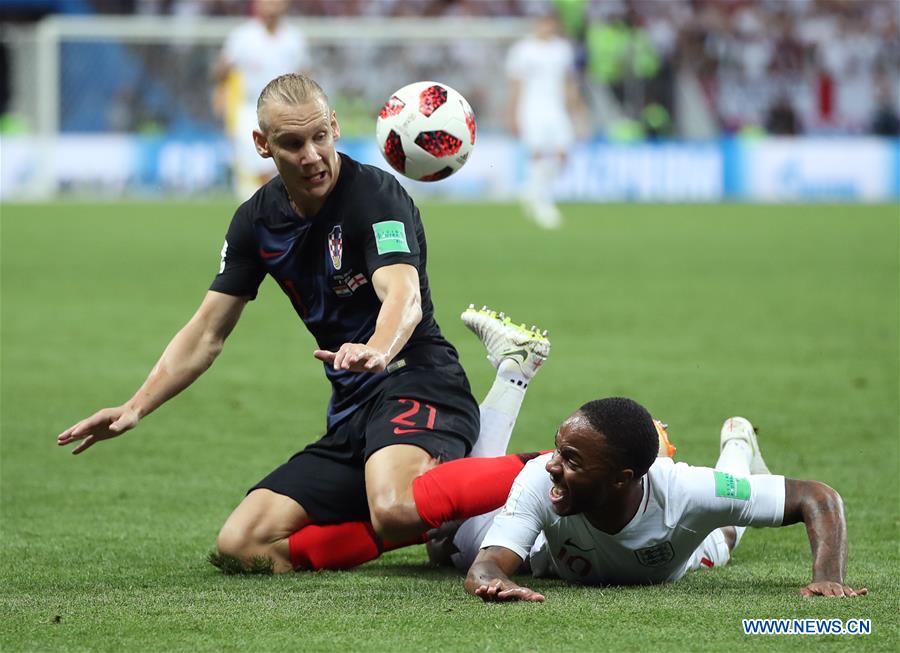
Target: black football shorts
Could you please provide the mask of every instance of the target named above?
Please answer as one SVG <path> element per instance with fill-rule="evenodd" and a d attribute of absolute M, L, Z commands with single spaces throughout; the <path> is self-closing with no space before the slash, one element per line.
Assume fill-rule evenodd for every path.
<path fill-rule="evenodd" d="M 387 375 L 377 392 L 348 417 L 328 430 L 323 437 L 296 454 L 250 489 L 267 489 L 292 498 L 304 508 L 314 523 L 323 524 L 370 520 L 364 476 L 364 464 L 375 451 L 394 444 L 410 444 L 420 447 L 442 462 L 466 457 L 478 436 L 480 422 L 478 405 L 472 395 L 465 373 L 459 364 L 429 368 L 407 367 Z"/>

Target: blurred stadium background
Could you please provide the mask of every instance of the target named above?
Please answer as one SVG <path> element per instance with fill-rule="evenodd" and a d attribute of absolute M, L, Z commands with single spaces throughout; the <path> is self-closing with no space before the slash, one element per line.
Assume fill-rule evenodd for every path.
<path fill-rule="evenodd" d="M 372 140 L 374 116 L 391 91 L 417 79 L 439 79 L 463 92 L 477 112 L 481 140 L 465 172 L 439 185 L 412 184 L 414 193 L 483 199 L 511 199 L 523 175 L 520 153 L 505 126 L 504 56 L 511 42 L 528 32 L 529 18 L 555 5 L 579 53 L 579 80 L 592 111 L 591 135 L 577 146 L 556 186 L 559 199 L 581 201 L 625 200 L 714 202 L 724 200 L 805 201 L 884 201 L 900 197 L 898 117 L 900 110 L 900 3 L 887 0 L 489 0 L 291 0 L 288 18 L 309 40 L 313 75 L 323 83 L 342 119 L 344 151 L 382 166 Z M 0 195 L 3 200 L 64 195 L 151 196 L 215 194 L 228 188 L 229 146 L 213 109 L 210 71 L 227 34 L 253 11 L 249 0 L 5 0 L 0 6 L 0 145 L 4 151 Z"/>

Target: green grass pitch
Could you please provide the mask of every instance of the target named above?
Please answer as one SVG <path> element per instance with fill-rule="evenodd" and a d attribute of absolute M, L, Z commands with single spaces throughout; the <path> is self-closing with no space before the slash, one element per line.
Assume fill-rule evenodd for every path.
<path fill-rule="evenodd" d="M 119 441 L 102 443 L 76 459 L 54 444 L 58 432 L 96 409 L 124 401 L 139 385 L 171 336 L 191 316 L 217 269 L 221 244 L 234 205 L 219 203 L 5 205 L 2 209 L 2 566 L 0 573 L 0 646 L 3 650 L 384 651 L 812 650 L 898 650 L 898 466 L 898 242 L 898 206 L 566 206 L 566 228 L 546 233 L 525 222 L 515 206 L 431 204 L 422 206 L 429 237 L 429 271 L 439 324 L 460 351 L 477 397 L 485 394 L 493 375 L 479 344 L 461 325 L 457 314 L 471 302 L 489 305 L 551 330 L 551 359 L 530 388 L 512 443 L 518 451 L 551 446 L 556 425 L 583 401 L 612 394 L 632 395 L 668 424 L 680 459 L 711 466 L 717 457 L 718 428 L 725 417 L 740 413 L 757 423 L 765 457 L 776 473 L 825 481 L 843 493 L 849 522 L 851 584 L 870 588 L 871 596 L 855 600 L 802 600 L 796 591 L 810 579 L 810 554 L 803 526 L 748 532 L 729 567 L 693 574 L 678 584 L 643 588 L 580 588 L 545 579 L 531 584 L 548 596 L 545 604 L 486 605 L 464 593 L 461 575 L 427 568 L 422 546 L 395 552 L 351 572 L 225 577 L 204 561 L 221 523 L 252 483 L 321 432 L 328 389 L 312 353 L 314 345 L 276 286 L 267 280 L 210 373 Z M 744 636 L 740 624 L 747 617 L 871 618 L 874 633 L 868 636 Z"/>

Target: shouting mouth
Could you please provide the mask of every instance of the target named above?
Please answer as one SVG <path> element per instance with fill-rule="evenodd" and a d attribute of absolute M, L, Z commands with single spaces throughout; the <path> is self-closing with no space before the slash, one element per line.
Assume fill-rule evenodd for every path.
<path fill-rule="evenodd" d="M 554 483 L 549 492 L 549 497 L 553 505 L 557 505 L 564 501 L 567 497 L 567 489 L 558 483 Z"/>
<path fill-rule="evenodd" d="M 323 170 L 312 175 L 305 177 L 308 183 L 314 186 L 320 185 L 326 182 L 328 177 L 328 170 Z"/>

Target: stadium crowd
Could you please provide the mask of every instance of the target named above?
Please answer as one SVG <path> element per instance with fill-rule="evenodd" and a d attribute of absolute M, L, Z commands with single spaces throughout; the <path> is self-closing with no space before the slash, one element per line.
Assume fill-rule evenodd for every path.
<path fill-rule="evenodd" d="M 762 131 L 779 134 L 822 133 L 874 133 L 891 136 L 900 133 L 898 90 L 900 75 L 900 4 L 887 0 L 563 0 L 551 3 L 541 0 L 293 0 L 289 13 L 299 16 L 527 16 L 545 12 L 550 3 L 559 10 L 571 37 L 579 45 L 581 76 L 586 86 L 603 85 L 612 89 L 629 117 L 651 134 L 671 135 L 675 130 L 676 83 L 688 74 L 697 78 L 716 126 L 721 132 Z M 135 0 L 130 3 L 94 2 L 98 8 L 130 5 L 134 12 L 222 15 L 245 15 L 251 12 L 250 0 Z"/>
<path fill-rule="evenodd" d="M 579 79 L 593 111 L 593 131 L 597 136 L 635 138 L 663 136 L 706 138 L 722 134 L 900 134 L 900 3 L 886 0 L 290 0 L 288 13 L 302 30 L 302 17 L 527 17 L 558 10 L 569 38 L 576 44 Z M 369 131 L 372 107 L 380 106 L 386 87 L 397 86 L 395 79 L 439 78 L 454 85 L 477 108 L 482 128 L 502 129 L 504 100 L 493 77 L 504 72 L 490 66 L 503 60 L 508 42 L 467 41 L 463 33 L 456 44 L 399 43 L 391 47 L 365 42 L 317 46 L 312 53 L 315 74 L 328 79 L 348 136 Z M 171 15 L 187 18 L 209 16 L 250 16 L 253 11 L 253 0 L 94 0 L 80 4 L 98 14 Z M 172 92 L 194 121 L 213 126 L 203 80 L 218 52 L 198 50 Z M 164 80 L 173 73 L 170 58 L 148 46 L 135 47 L 148 75 Z M 149 99 L 131 96 L 122 83 L 127 108 L 107 130 L 126 129 L 149 112 Z M 168 108 L 152 121 L 156 129 L 179 128 L 175 109 Z M 93 131 L 83 125 L 63 124 L 69 131 Z M 604 111 L 603 99 L 614 100 L 615 112 Z M 65 5 L 48 1 L 46 12 Z M 368 63 L 380 61 L 375 75 Z"/>

